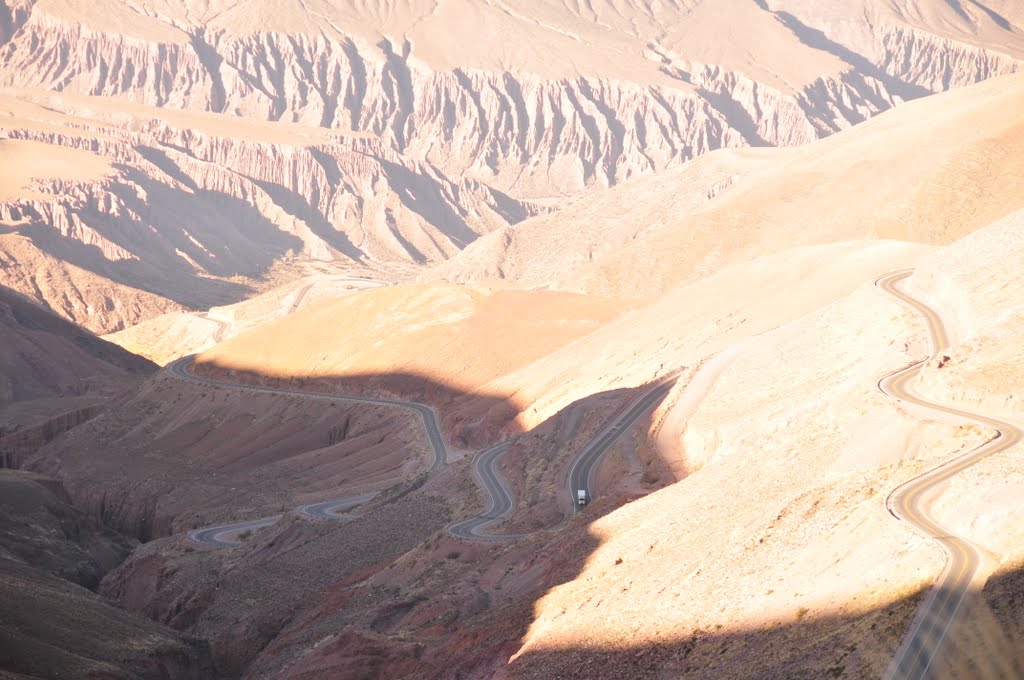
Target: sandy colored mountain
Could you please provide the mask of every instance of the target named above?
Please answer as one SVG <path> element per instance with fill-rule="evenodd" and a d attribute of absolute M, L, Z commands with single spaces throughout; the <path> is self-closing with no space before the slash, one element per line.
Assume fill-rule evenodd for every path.
<path fill-rule="evenodd" d="M 645 659 L 596 669 L 591 677 L 613 677 L 631 667 L 704 668 L 735 677 L 748 677 L 744 638 L 767 640 L 780 626 L 813 629 L 817 623 L 838 617 L 865 632 L 858 644 L 843 655 L 846 673 L 856 677 L 880 674 L 889 656 L 871 644 L 868 632 L 895 596 L 926 587 L 942 567 L 941 556 L 924 548 L 884 512 L 884 495 L 900 480 L 983 441 L 987 434 L 977 427 L 901 411 L 875 390 L 872 377 L 926 350 L 917 319 L 882 296 L 868 282 L 858 292 L 823 311 L 760 337 L 729 366 L 689 422 L 680 447 L 683 457 L 701 467 L 683 481 L 613 513 L 589 528 L 600 545 L 575 579 L 545 596 L 511 675 L 531 678 L 554 672 L 576 677 L 579 659 L 635 658 L 633 651 L 650 650 Z M 928 371 L 919 388 L 932 399 L 973 409 L 983 405 L 939 385 L 973 380 L 996 404 L 1011 400 L 1012 386 L 980 376 L 977 363 L 1013 372 L 1021 357 L 1004 342 L 986 342 L 1018 332 L 1022 298 L 1018 277 L 1010 273 L 1024 255 L 1017 237 L 1024 215 L 1019 213 L 925 257 L 909 286 L 939 303 L 958 295 L 970 298 L 969 329 L 954 322 L 962 340 L 949 351 L 958 359 Z M 973 536 L 994 559 L 989 570 L 1009 576 L 1023 559 L 1020 531 L 1014 522 L 1023 481 L 1019 447 L 964 474 L 942 496 L 937 517 Z M 756 662 L 769 674 L 813 667 L 819 651 L 837 658 L 822 640 L 805 640 L 798 660 L 758 647 Z M 972 649 L 962 641 L 957 650 L 986 673 L 996 672 L 983 648 Z M 714 529 L 709 526 L 724 489 L 728 498 L 741 498 Z M 720 636 L 721 660 L 681 652 L 710 647 Z M 1019 610 L 1000 633 L 1012 640 L 1020 632 Z M 800 368 L 777 358 L 800 355 Z M 723 542 L 703 533 L 708 530 L 731 537 Z M 615 619 L 602 617 L 597 607 L 616 612 Z M 1005 604 L 989 597 L 988 605 L 1004 610 Z M 967 668 L 967 658 L 947 668 Z"/>
<path fill-rule="evenodd" d="M 516 285 L 566 288 L 608 295 L 604 298 L 542 290 L 520 291 L 426 284 L 376 290 L 324 304 L 243 335 L 202 354 L 198 366 L 279 379 L 354 381 L 353 385 L 373 384 L 374 376 L 405 375 L 447 385 L 460 392 L 511 398 L 529 428 L 566 406 L 551 395 L 598 388 L 639 385 L 708 356 L 706 345 L 731 325 L 741 329 L 729 337 L 756 334 L 793 320 L 842 296 L 876 272 L 911 264 L 924 246 L 948 243 L 1024 206 L 1024 78 L 1016 75 L 908 104 L 842 134 L 796 150 L 716 151 L 681 168 L 597 192 L 558 212 L 485 237 L 439 269 L 452 278 L 487 279 L 489 264 L 463 274 L 460 267 L 494 252 Z M 821 261 L 833 262 L 827 273 L 817 269 Z M 631 298 L 611 297 L 612 291 L 633 294 Z"/>
<path fill-rule="evenodd" d="M 319 300 L 333 299 L 354 290 L 361 290 L 385 285 L 383 281 L 343 275 L 317 273 L 290 283 L 276 286 L 265 292 L 237 303 L 212 308 L 204 312 L 172 312 L 154 317 L 118 332 L 105 335 L 105 339 L 162 365 L 182 357 L 198 353 L 222 341 L 290 314 Z"/>
<path fill-rule="evenodd" d="M 1022 15 L 1020 3 L 864 0 L 828 7 L 811 0 L 724 0 L 720 3 L 409 1 L 383 3 L 0 0 L 0 154 L 0 245 L 1 283 L 14 290 L 0 304 L 0 412 L 19 428 L 0 435 L 1 464 L 26 468 L 0 472 L 1 675 L 280 678 L 697 678 L 880 677 L 945 563 L 938 546 L 886 511 L 892 489 L 992 438 L 990 428 L 886 397 L 878 379 L 931 353 L 922 317 L 874 284 L 882 273 L 913 268 L 905 290 L 937 310 L 952 340 L 911 385 L 923 398 L 1019 422 L 1024 265 Z M 1021 675 L 1024 622 L 1024 468 L 1020 443 L 967 469 L 924 499 L 934 520 L 977 545 L 981 566 L 934 670 L 937 677 Z M 476 541 L 450 527 L 489 510 L 477 454 L 506 442 L 494 471 L 513 508 L 485 531 L 518 540 Z M 572 475 L 580 455 L 661 380 L 668 396 L 619 434 L 588 480 Z M 238 533 L 236 548 L 189 538 L 188 530 L 263 518 L 267 526 Z M 306 504 L 376 493 L 343 519 L 310 516 Z M 426 412 L 379 399 L 411 399 L 434 408 L 447 446 L 434 448 Z M 126 347 L 159 361 L 200 353 L 140 381 L 150 366 Z M 71 323 L 108 333 L 122 350 Z M 577 481 L 589 487 L 589 503 L 579 507 Z"/>
<path fill-rule="evenodd" d="M 383 267 L 395 278 L 409 265 L 445 259 L 481 234 L 531 215 L 537 209 L 467 179 L 450 180 L 429 164 L 411 163 L 364 135 L 345 136 L 314 127 L 239 121 L 223 115 L 161 112 L 149 107 L 117 104 L 107 100 L 19 91 L 0 96 L 0 133 L 6 169 L 0 180 L 0 255 L 6 263 L 1 282 L 41 301 L 66 317 L 99 332 L 117 331 L 163 313 L 233 303 L 316 271 L 375 273 Z"/>
<path fill-rule="evenodd" d="M 733 264 L 693 281 L 683 272 L 661 294 L 622 299 L 553 291 L 429 283 L 383 287 L 310 302 L 294 314 L 235 336 L 199 356 L 199 373 L 228 380 L 417 398 L 435 404 L 457 453 L 447 468 L 417 486 L 411 462 L 424 460 L 408 448 L 406 476 L 386 475 L 384 449 L 355 465 L 366 485 L 399 485 L 350 523 L 313 523 L 292 512 L 233 554 L 193 549 L 175 530 L 201 522 L 280 511 L 352 488 L 345 462 L 358 460 L 356 441 L 327 454 L 327 425 L 342 412 L 362 431 L 375 421 L 388 424 L 405 447 L 419 441 L 414 422 L 400 425 L 395 416 L 217 388 L 205 390 L 162 375 L 121 412 L 102 416 L 39 451 L 32 464 L 42 470 L 89 480 L 68 489 L 81 505 L 97 508 L 96 489 L 133 489 L 112 513 L 124 530 L 156 538 L 107 578 L 103 590 L 118 602 L 211 640 L 217 667 L 250 676 L 317 677 L 357 666 L 409 677 L 551 677 L 641 677 L 665 670 L 749 678 L 839 672 L 855 677 L 880 675 L 942 563 L 941 554 L 885 512 L 885 496 L 899 483 L 987 439 L 983 428 L 898 406 L 876 390 L 877 378 L 928 352 L 921 319 L 871 285 L 882 272 L 917 266 L 908 286 L 948 315 L 956 339 L 949 364 L 929 368 L 919 386 L 932 398 L 1012 415 L 1019 309 L 1020 211 L 1000 220 L 1007 194 L 967 194 L 966 211 L 991 221 L 964 237 L 925 224 L 955 205 L 914 200 L 899 206 L 918 243 L 835 230 L 841 242 L 782 243 L 757 257 L 721 250 Z M 1022 478 L 1012 450 L 964 475 L 935 506 L 941 517 L 978 540 L 986 552 L 989 587 L 972 595 L 972 612 L 1008 632 L 1021 625 L 1021 612 L 1002 597 L 1019 587 L 1020 541 L 1013 523 Z M 666 403 L 619 441 L 597 474 L 596 503 L 571 520 L 564 484 L 570 461 L 608 418 L 650 381 L 678 372 Z M 514 438 L 500 469 L 514 491 L 516 511 L 497 531 L 527 532 L 530 538 L 508 545 L 469 544 L 444 533 L 447 522 L 476 513 L 484 503 L 473 481 L 469 455 L 505 435 Z M 963 92 L 916 104 L 916 116 L 942 126 L 997 130 L 991 107 L 959 106 Z M 903 108 L 826 142 L 870 151 L 898 149 L 907 135 Z M 741 173 L 752 164 L 761 184 L 796 185 L 816 170 L 813 159 L 773 158 L 735 153 Z M 813 185 L 764 208 L 827 224 L 835 218 Z M 836 174 L 822 173 L 837 201 L 852 204 L 878 169 L 869 163 L 860 175 L 838 163 Z M 120 453 L 94 444 L 103 436 L 146 462 L 133 479 L 113 475 Z M 724 350 L 729 360 L 696 400 L 687 399 L 700 370 Z M 729 169 L 712 155 L 691 167 L 713 186 Z M 953 634 L 966 664 L 1001 658 Z M 1018 79 L 978 91 L 979 102 L 1012 96 Z M 985 174 L 968 169 L 958 178 L 967 186 L 985 186 Z M 706 211 L 740 190 L 740 183 L 706 200 Z M 151 511 L 140 512 L 147 498 L 174 487 Z M 355 555 L 328 573 L 321 566 L 341 553 Z M 387 549 L 370 549 L 372 536 L 394 536 Z M 979 134 L 978 150 L 995 145 Z"/>
<path fill-rule="evenodd" d="M 1020 8 L 1008 2 L 996 7 L 927 1 L 909 10 L 895 3 L 867 0 L 824 11 L 808 1 L 729 0 L 726 6 L 692 2 L 653 6 L 637 2 L 566 5 L 544 2 L 398 2 L 379 7 L 346 2 L 159 3 L 107 1 L 90 7 L 59 0 L 17 3 L 0 62 L 0 84 L 125 98 L 167 108 L 222 112 L 262 120 L 289 121 L 372 134 L 411 159 L 430 162 L 451 177 L 466 175 L 516 197 L 547 198 L 653 171 L 724 146 L 799 144 L 848 126 L 902 101 L 1016 70 L 1024 53 Z"/>
<path fill-rule="evenodd" d="M 651 5 L 635 2 L 590 4 L 474 2 L 324 3 L 147 2 L 112 0 L 85 5 L 64 0 L 7 0 L 0 14 L 0 87 L 0 131 L 6 168 L 0 193 L 0 257 L 11 263 L 0 281 L 98 333 L 116 332 L 163 314 L 228 305 L 324 269 L 405 281 L 416 266 L 444 261 L 482 235 L 558 207 L 590 190 L 675 167 L 717 148 L 800 145 L 848 127 L 906 100 L 1019 70 L 1023 51 L 1020 8 L 1011 3 L 957 5 L 931 0 L 907 9 L 895 3 L 867 0 L 827 11 L 800 0 Z"/>
<path fill-rule="evenodd" d="M 499 276 L 527 285 L 605 294 L 609 291 L 637 295 L 665 292 L 676 282 L 695 280 L 721 268 L 782 248 L 857 239 L 893 239 L 937 244 L 948 243 L 1024 206 L 1024 78 L 1015 75 L 912 103 L 843 134 L 796 149 L 716 152 L 685 166 L 596 193 L 552 215 L 539 217 L 483 238 L 437 269 L 437 275 L 456 281 L 485 281 Z"/>

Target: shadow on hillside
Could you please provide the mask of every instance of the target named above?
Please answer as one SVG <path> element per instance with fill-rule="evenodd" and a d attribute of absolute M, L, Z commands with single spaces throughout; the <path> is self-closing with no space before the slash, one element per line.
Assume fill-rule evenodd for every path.
<path fill-rule="evenodd" d="M 346 234 L 331 224 L 316 206 L 320 203 L 319 187 L 314 183 L 310 189 L 311 194 L 306 196 L 281 185 L 266 181 L 253 179 L 252 181 L 271 197 L 275 204 L 288 214 L 305 222 L 313 233 L 337 251 L 354 262 L 364 262 L 367 255 L 350 240 Z M 334 159 L 324 154 L 313 154 L 322 164 Z"/>
<path fill-rule="evenodd" d="M 918 592 L 880 607 L 858 613 L 818 614 L 797 608 L 788 622 L 745 628 L 691 631 L 679 638 L 656 644 L 645 643 L 602 649 L 568 648 L 526 652 L 509 665 L 512 678 L 746 678 L 848 678 L 881 677 L 904 634 L 909 629 L 926 592 Z M 982 591 L 968 592 L 925 677 L 941 680 L 960 678 L 996 679 L 1024 677 L 1024 568 L 995 575 Z"/>
<path fill-rule="evenodd" d="M 450 577 L 450 570 L 477 569 L 479 562 L 498 556 L 508 545 L 455 539 L 445 531 L 448 524 L 485 511 L 488 503 L 472 477 L 472 454 L 428 474 L 426 465 L 361 507 L 356 521 L 312 525 L 291 515 L 277 528 L 266 529 L 239 551 L 256 550 L 258 545 L 277 545 L 272 554 L 253 555 L 244 562 L 259 561 L 258 571 L 235 565 L 239 571 L 218 575 L 218 597 L 187 605 L 188 617 L 147 607 L 144 613 L 176 626 L 210 620 L 231 607 L 245 620 L 252 618 L 261 623 L 246 630 L 244 644 L 236 632 L 209 629 L 201 633 L 210 641 L 219 672 L 232 676 L 275 677 L 281 673 L 276 660 L 294 645 L 304 647 L 308 641 L 356 635 L 386 636 L 373 643 L 360 644 L 359 660 L 349 667 L 354 675 L 337 675 L 337 668 L 314 670 L 309 677 L 394 677 L 396 655 L 410 654 L 409 664 L 418 666 L 424 649 L 436 645 L 437 624 L 449 636 L 489 615 L 487 607 L 448 599 L 438 593 L 448 587 L 463 588 L 467 583 Z M 521 408 L 510 395 L 472 393 L 411 374 L 333 376 L 316 380 L 236 373 L 214 364 L 195 369 L 199 375 L 244 385 L 416 401 L 433 405 L 441 416 L 445 437 L 452 446 L 477 451 L 499 440 L 524 435 L 515 418 Z M 631 402 L 643 388 L 613 390 L 581 399 L 531 430 L 530 474 L 513 480 L 529 494 L 564 485 L 567 465 L 613 415 Z M 331 433 L 321 423 L 303 429 L 304 445 L 297 439 L 290 440 L 292 450 L 267 439 L 266 433 L 249 443 L 248 433 L 233 437 L 236 454 L 226 466 L 217 468 L 219 484 L 236 486 L 225 474 L 238 475 L 257 465 L 264 479 L 280 485 L 287 458 L 304 458 L 311 448 L 329 445 L 329 437 L 358 437 L 362 434 L 346 426 L 346 403 L 339 399 Z M 603 498 L 585 518 L 566 524 L 566 512 L 572 507 L 566 498 L 545 498 L 548 511 L 541 529 L 564 526 L 573 534 L 586 533 L 587 523 L 620 504 L 622 499 Z M 422 580 L 407 590 L 379 589 L 365 580 L 403 559 L 420 564 Z M 223 447 L 223 436 L 212 426 L 188 445 L 210 457 Z M 320 477 L 288 479 L 305 495 L 319 485 L 323 500 L 348 495 L 344 488 L 328 489 Z M 442 611 L 431 615 L 434 643 L 417 641 L 418 626 L 406 633 L 408 622 L 434 606 Z M 158 439 L 145 443 L 150 457 L 178 456 L 193 467 L 197 461 L 186 453 Z M 534 596 L 521 599 L 522 610 L 508 621 L 522 629 L 529 623 Z M 252 589 L 276 593 L 273 603 L 264 598 L 241 610 L 239 604 Z M 234 495 L 216 500 L 255 508 L 239 484 Z M 328 552 L 331 556 L 331 570 L 325 571 L 305 556 Z M 376 593 L 373 598 L 359 597 L 349 601 L 345 588 Z M 260 510 L 264 514 L 295 509 L 299 503 Z M 530 591 L 537 596 L 548 583 L 541 578 Z M 272 431 L 282 434 L 292 428 L 276 422 Z M 298 531 L 304 540 L 289 545 L 289 536 Z M 130 450 L 119 454 L 141 461 Z M 246 519 L 222 514 L 224 521 Z M 325 532 L 311 540 L 309 531 Z M 205 483 L 207 475 L 193 469 Z M 593 407 L 594 414 L 578 412 Z M 127 427 L 143 429 L 133 421 Z"/>
<path fill-rule="evenodd" d="M 233 383 L 287 390 L 305 391 L 344 396 L 407 400 L 430 405 L 437 409 L 441 425 L 452 445 L 461 448 L 479 448 L 495 442 L 501 436 L 518 434 L 520 430 L 513 420 L 520 409 L 509 396 L 468 392 L 413 373 L 363 374 L 334 375 L 313 378 L 294 376 L 272 376 L 257 372 L 234 369 L 211 362 L 193 365 L 192 372 L 200 376 Z"/>
<path fill-rule="evenodd" d="M 590 526 L 625 500 L 602 496 L 580 516 L 517 544 L 479 544 L 448 538 L 444 528 L 479 497 L 467 458 L 430 477 L 421 474 L 391 487 L 365 507 L 356 521 L 312 525 L 293 516 L 235 554 L 229 570 L 208 574 L 217 555 L 186 562 L 214 584 L 204 598 L 187 601 L 186 616 L 159 607 L 182 594 L 168 581 L 164 595 L 137 606 L 155 619 L 195 631 L 210 641 L 219 671 L 230 676 L 274 677 L 297 649 L 307 650 L 289 669 L 290 677 L 392 678 L 396 668 L 415 668 L 416 678 L 489 678 L 503 668 L 514 678 L 798 678 L 879 676 L 913 619 L 924 594 L 916 593 L 882 607 L 861 611 L 853 601 L 840 612 L 808 611 L 797 607 L 768 624 L 736 622 L 737 628 L 665 631 L 663 641 L 637 640 L 596 649 L 571 646 L 531 648 L 506 666 L 535 618 L 537 602 L 555 587 L 579 577 L 600 543 Z M 591 395 L 568 406 L 526 434 L 512 418 L 519 410 L 512 395 L 475 394 L 409 374 L 337 376 L 314 381 L 232 373 L 223 367 L 207 366 L 198 373 L 248 384 L 414 400 L 434 405 L 439 410 L 447 437 L 455 446 L 478 450 L 509 435 L 537 438 L 530 463 L 542 472 L 517 480 L 527 494 L 537 488 L 562 488 L 566 463 L 615 410 L 634 400 L 643 387 Z M 1021 677 L 1024 571 L 1014 571 L 993 578 L 983 592 L 969 595 L 956 625 L 951 627 L 934 677 Z M 216 484 L 234 487 L 232 476 L 256 467 L 277 488 L 286 480 L 302 486 L 308 479 L 283 480 L 274 467 L 283 458 L 304 456 L 310 448 L 330 446 L 333 437 L 347 437 L 344 402 L 339 401 L 337 417 L 307 428 L 287 445 L 267 438 L 288 428 L 277 424 L 252 441 L 232 444 L 237 449 Z M 148 487 L 154 499 L 185 483 L 209 483 L 205 457 L 194 457 L 158 437 L 141 443 L 146 455 L 127 446 L 97 448 L 65 446 L 61 475 L 74 474 L 73 457 L 108 456 L 143 465 L 148 459 L 187 459 L 194 480 L 165 479 L 167 488 Z M 510 599 L 489 595 L 478 586 L 480 570 L 499 569 L 512 550 L 520 579 L 529 579 Z M 405 556 L 420 565 L 403 588 L 379 588 L 371 579 Z M 190 440 L 190 448 L 205 453 L 218 436 L 216 422 Z M 601 625 L 616 629 L 616 611 L 592 622 L 599 639 Z M 215 501 L 256 504 L 239 489 Z M 98 491 L 114 497 L 117 483 L 135 488 L 130 475 Z M 598 406 L 607 398 L 598 422 L 579 411 Z M 140 429 L 141 414 L 119 425 L 127 430 Z M 161 481 L 151 471 L 139 469 L 138 477 Z M 320 483 L 315 468 L 301 473 Z M 248 620 L 246 628 L 223 622 Z M 241 560 L 253 550 L 253 564 Z M 282 544 L 268 553 L 261 547 Z M 326 555 L 332 568 L 321 568 Z M 580 429 L 578 418 L 591 419 Z"/>
<path fill-rule="evenodd" d="M 872 78 L 883 84 L 890 93 L 907 101 L 932 94 L 927 88 L 904 81 L 871 62 L 868 58 L 832 40 L 822 31 L 804 24 L 795 16 L 785 11 L 775 11 L 771 13 L 802 42 L 809 47 L 829 53 L 853 67 L 859 73 Z"/>
<path fill-rule="evenodd" d="M 9 314 L 7 318 L 0 317 L 0 324 L 7 322 L 17 330 L 28 332 L 40 332 L 64 338 L 98 359 L 131 373 L 150 373 L 156 370 L 157 366 L 147 359 L 132 353 L 113 343 L 103 340 L 92 332 L 62 317 L 21 293 L 0 284 L 0 310 Z"/>
<path fill-rule="evenodd" d="M 17 230 L 32 240 L 36 247 L 54 257 L 119 283 L 156 294 L 196 309 L 237 302 L 253 293 L 248 286 L 223 279 L 234 277 L 260 278 L 280 257 L 303 248 L 300 238 L 284 232 L 249 203 L 221 192 L 199 188 L 166 157 L 151 149 L 146 155 L 181 187 L 161 182 L 136 168 L 115 163 L 121 179 L 106 188 L 117 200 L 113 214 L 93 198 L 72 212 L 104 239 L 130 252 L 135 258 L 108 259 L 99 247 L 63 235 L 30 208 L 25 210 L 27 222 Z"/>

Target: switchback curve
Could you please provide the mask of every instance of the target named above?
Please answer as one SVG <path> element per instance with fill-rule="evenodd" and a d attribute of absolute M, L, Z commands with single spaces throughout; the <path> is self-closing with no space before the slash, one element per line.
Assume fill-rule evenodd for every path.
<path fill-rule="evenodd" d="M 1024 432 L 1012 424 L 928 401 L 913 393 L 911 384 L 927 364 L 949 346 L 949 339 L 939 313 L 896 285 L 912 274 L 912 270 L 899 270 L 876 279 L 876 285 L 922 315 L 928 324 L 932 347 L 932 356 L 879 379 L 878 388 L 892 398 L 956 416 L 992 429 L 995 435 L 982 445 L 904 483 L 892 491 L 885 502 L 890 513 L 938 543 L 946 555 L 945 567 L 923 604 L 885 673 L 886 680 L 924 680 L 937 656 L 944 638 L 979 568 L 980 558 L 978 549 L 966 539 L 954 535 L 928 515 L 928 492 L 960 472 L 983 459 L 1014 446 L 1024 438 Z"/>

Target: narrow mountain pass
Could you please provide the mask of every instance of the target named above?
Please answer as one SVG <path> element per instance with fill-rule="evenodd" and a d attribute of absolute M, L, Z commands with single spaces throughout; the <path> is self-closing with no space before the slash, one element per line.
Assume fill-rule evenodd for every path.
<path fill-rule="evenodd" d="M 925 317 L 931 338 L 932 356 L 881 378 L 877 386 L 887 396 L 965 419 L 992 429 L 995 435 L 984 444 L 900 485 L 888 496 L 886 504 L 890 513 L 938 543 L 947 556 L 944 570 L 924 602 L 885 674 L 888 680 L 916 680 L 930 677 L 929 671 L 940 652 L 942 643 L 968 590 L 976 579 L 980 563 L 979 549 L 965 538 L 955 536 L 929 515 L 931 492 L 955 475 L 983 459 L 1013 447 L 1024 439 L 1024 432 L 1013 424 L 928 401 L 914 394 L 912 385 L 926 365 L 940 355 L 950 345 L 947 333 L 937 312 L 909 294 L 898 285 L 912 274 L 912 270 L 900 270 L 876 279 L 876 285 Z"/>

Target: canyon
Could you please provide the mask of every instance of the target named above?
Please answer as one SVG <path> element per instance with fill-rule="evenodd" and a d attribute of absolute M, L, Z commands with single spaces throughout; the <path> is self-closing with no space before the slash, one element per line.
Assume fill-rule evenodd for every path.
<path fill-rule="evenodd" d="M 881 677 L 944 574 L 945 553 L 891 510 L 892 491 L 994 440 L 985 423 L 898 399 L 881 389 L 883 377 L 923 360 L 909 387 L 922 401 L 1023 426 L 1020 389 L 1024 303 L 1024 8 L 1014 1 L 858 0 L 829 8 L 813 0 L 599 2 L 228 0 L 0 0 L 0 614 L 0 676 L 15 678 L 668 678 Z M 925 496 L 921 511 L 981 556 L 941 639 L 923 641 L 934 678 L 1010 677 L 1024 673 L 1024 467 L 1019 443 L 977 461 Z M 920 314 L 875 284 L 896 271 L 904 294 L 935 314 L 950 340 L 939 348 Z M 230 542 L 196 540 L 197 530 L 238 525 Z M 308 508 L 355 496 L 361 503 L 336 513 Z"/>

